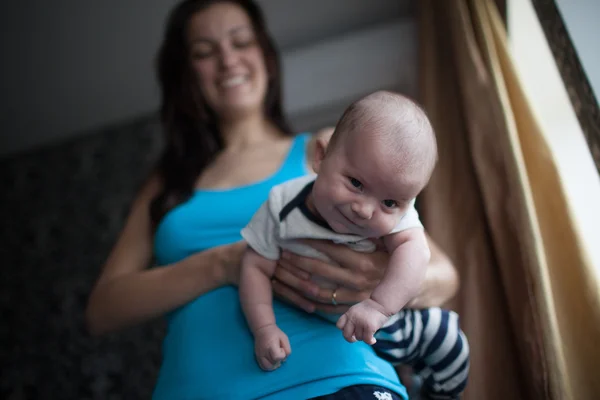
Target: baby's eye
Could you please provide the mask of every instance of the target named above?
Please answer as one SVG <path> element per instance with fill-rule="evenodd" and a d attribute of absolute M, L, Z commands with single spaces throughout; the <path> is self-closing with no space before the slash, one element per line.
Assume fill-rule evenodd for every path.
<path fill-rule="evenodd" d="M 362 187 L 362 183 L 358 180 L 354 178 L 350 177 L 349 179 L 352 185 L 356 188 L 361 189 Z"/>
<path fill-rule="evenodd" d="M 383 203 L 387 208 L 393 208 L 397 207 L 397 202 L 393 200 L 384 200 Z"/>

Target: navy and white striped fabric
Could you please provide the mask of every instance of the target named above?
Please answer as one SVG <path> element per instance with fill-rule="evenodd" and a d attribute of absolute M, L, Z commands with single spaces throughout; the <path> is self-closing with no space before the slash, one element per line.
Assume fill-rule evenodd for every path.
<path fill-rule="evenodd" d="M 469 348 L 467 340 L 459 325 L 459 317 L 455 312 L 438 308 L 430 308 L 421 310 L 406 309 L 391 317 L 389 321 L 375 335 L 377 342 L 373 347 L 379 355 L 394 364 L 411 365 L 416 373 L 421 376 L 425 393 L 432 399 L 457 399 L 466 386 L 469 370 Z"/>

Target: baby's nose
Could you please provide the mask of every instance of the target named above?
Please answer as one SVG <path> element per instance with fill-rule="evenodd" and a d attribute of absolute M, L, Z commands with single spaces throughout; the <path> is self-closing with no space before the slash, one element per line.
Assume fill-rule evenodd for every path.
<path fill-rule="evenodd" d="M 364 203 L 355 203 L 352 205 L 352 209 L 357 215 L 359 217 L 362 219 L 366 219 L 368 220 L 372 218 L 374 209 L 370 203 L 366 202 Z"/>

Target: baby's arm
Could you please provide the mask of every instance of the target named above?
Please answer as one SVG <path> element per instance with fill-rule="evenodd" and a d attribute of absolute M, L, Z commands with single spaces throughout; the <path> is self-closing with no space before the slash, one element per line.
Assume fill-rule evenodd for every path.
<path fill-rule="evenodd" d="M 391 256 L 390 262 L 382 280 L 372 293 L 369 299 L 363 301 L 350 308 L 338 321 L 337 326 L 343 330 L 345 338 L 351 342 L 358 340 L 362 340 L 369 344 L 375 344 L 374 333 L 381 328 L 390 316 L 398 312 L 411 300 L 417 295 L 421 284 L 424 279 L 426 267 L 430 254 L 423 228 L 411 228 L 385 237 L 384 242 Z"/>
<path fill-rule="evenodd" d="M 421 285 L 425 277 L 426 267 L 430 258 L 430 251 L 423 228 L 412 228 L 384 237 L 384 244 L 391 255 L 389 265 L 382 279 L 371 295 L 371 299 L 381 305 L 386 314 L 390 316 L 398 312 L 418 294 Z"/>
<path fill-rule="evenodd" d="M 275 324 L 275 318 L 272 306 L 272 294 L 271 279 L 274 273 L 277 261 L 266 259 L 249 247 L 246 251 L 242 259 L 242 264 L 240 284 L 239 290 L 242 307 L 251 331 L 254 334 L 262 328 L 266 326 Z"/>
<path fill-rule="evenodd" d="M 272 292 L 271 281 L 277 262 L 263 257 L 249 247 L 243 257 L 239 291 L 242 308 L 249 326 L 255 338 L 255 354 L 260 367 L 265 370 L 273 370 L 279 367 L 281 363 L 291 352 L 289 341 L 286 335 L 277 327 L 272 305 Z"/>

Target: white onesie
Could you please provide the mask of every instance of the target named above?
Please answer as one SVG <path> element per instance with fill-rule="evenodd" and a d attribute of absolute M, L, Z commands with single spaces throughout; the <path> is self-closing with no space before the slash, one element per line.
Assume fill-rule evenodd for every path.
<path fill-rule="evenodd" d="M 376 247 L 372 240 L 358 235 L 337 233 L 321 220 L 316 218 L 306 205 L 306 199 L 312 189 L 316 175 L 310 175 L 293 179 L 273 187 L 270 192 L 268 200 L 257 211 L 249 223 L 241 232 L 243 237 L 251 248 L 265 258 L 272 260 L 278 260 L 282 249 L 304 256 L 331 262 L 326 256 L 309 246 L 299 243 L 298 239 L 323 239 L 345 244 L 356 251 L 363 252 L 373 252 Z M 415 208 L 413 199 L 408 209 L 391 233 L 422 226 Z"/>

